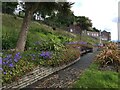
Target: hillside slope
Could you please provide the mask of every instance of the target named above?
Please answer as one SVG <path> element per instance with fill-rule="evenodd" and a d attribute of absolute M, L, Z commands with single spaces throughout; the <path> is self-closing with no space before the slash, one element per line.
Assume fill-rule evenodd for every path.
<path fill-rule="evenodd" d="M 48 41 L 49 38 L 53 38 L 53 37 L 57 39 L 62 38 L 60 37 L 64 38 L 63 41 L 60 41 L 63 43 L 67 41 L 71 41 L 73 36 L 74 38 L 76 35 L 70 33 L 62 30 L 58 30 L 58 28 L 55 32 L 52 28 L 53 27 L 50 27 L 44 24 L 33 21 L 32 21 L 30 26 L 28 35 L 27 42 L 26 46 L 28 47 L 32 47 L 33 45 L 33 43 L 43 40 Z M 3 49 L 8 49 L 15 48 L 18 37 L 18 35 L 20 31 L 20 29 L 22 22 L 23 19 L 18 17 L 16 18 L 18 19 L 13 18 L 15 17 L 10 15 L 4 14 L 2 16 L 2 43 Z"/>
<path fill-rule="evenodd" d="M 3 80 L 4 83 L 9 83 L 16 80 L 20 77 L 24 75 L 28 72 L 32 70 L 36 67 L 40 65 L 45 66 L 53 66 L 51 67 L 57 66 L 61 66 L 61 65 L 69 63 L 77 59 L 80 55 L 81 54 L 79 49 L 78 49 L 80 45 L 76 47 L 73 46 L 69 44 L 68 43 L 68 42 L 72 43 L 71 42 L 75 44 L 76 41 L 80 42 L 80 36 L 78 35 L 73 34 L 69 32 L 67 32 L 63 30 L 58 29 L 54 31 L 52 28 L 44 24 L 33 21 L 31 23 L 28 34 L 27 39 L 25 50 L 27 51 L 21 52 L 15 52 L 8 49 L 14 49 L 16 45 L 22 22 L 23 19 L 18 17 L 15 20 L 14 16 L 3 14 L 2 17 L 2 50 L 3 48 L 2 56 L 2 60 L 3 64 L 2 66 L 4 71 Z M 85 43 L 86 42 L 93 43 L 91 44 L 97 43 L 97 40 L 87 36 L 83 37 L 82 38 Z M 67 42 L 67 46 L 66 44 Z"/>
<path fill-rule="evenodd" d="M 30 26 L 27 40 L 26 47 L 27 48 L 28 48 L 33 46 L 35 42 L 42 41 L 47 41 L 45 42 L 49 41 L 50 37 L 51 39 L 55 39 L 55 37 L 57 42 L 57 40 L 60 41 L 62 43 L 64 43 L 72 41 L 80 41 L 80 37 L 77 35 L 71 33 L 64 30 L 60 30 L 60 29 L 53 30 L 52 27 L 50 27 L 44 24 L 36 22 L 37 21 L 32 21 Z M 18 17 L 17 18 L 13 18 L 15 17 L 7 14 L 3 14 L 2 17 L 2 48 L 4 49 L 8 49 L 15 48 L 18 37 L 18 33 L 19 34 L 22 22 L 23 19 Z M 82 37 L 82 39 L 84 42 L 88 42 L 92 44 L 98 43 L 99 41 L 99 40 L 91 38 L 92 37 L 86 36 L 84 37 Z"/>

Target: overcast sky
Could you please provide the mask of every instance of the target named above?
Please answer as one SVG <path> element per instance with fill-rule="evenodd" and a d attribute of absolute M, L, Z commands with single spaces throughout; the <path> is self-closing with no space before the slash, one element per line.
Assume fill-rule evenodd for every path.
<path fill-rule="evenodd" d="M 111 39 L 113 40 L 117 40 L 118 38 L 117 20 L 118 14 L 118 1 L 120 1 L 120 0 L 67 0 L 70 1 L 75 2 L 75 3 L 71 9 L 71 10 L 75 12 L 73 13 L 77 16 L 84 16 L 88 17 L 92 20 L 93 26 L 97 28 L 98 29 L 105 30 L 111 32 Z"/>

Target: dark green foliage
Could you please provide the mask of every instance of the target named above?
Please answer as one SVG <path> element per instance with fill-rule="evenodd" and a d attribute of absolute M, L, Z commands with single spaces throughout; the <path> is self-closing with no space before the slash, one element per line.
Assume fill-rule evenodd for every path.
<path fill-rule="evenodd" d="M 9 14 L 13 14 L 13 12 L 15 9 L 18 3 L 16 2 L 3 2 L 2 5 L 2 12 L 5 13 Z"/>
<path fill-rule="evenodd" d="M 89 30 L 89 27 L 92 27 L 92 23 L 90 19 L 87 17 L 83 16 L 79 16 L 75 18 L 76 21 L 79 26 L 80 24 L 81 29 L 84 30 Z"/>

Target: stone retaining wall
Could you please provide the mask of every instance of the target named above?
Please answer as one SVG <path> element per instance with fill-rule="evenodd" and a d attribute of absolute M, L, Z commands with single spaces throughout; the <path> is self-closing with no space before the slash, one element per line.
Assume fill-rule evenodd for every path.
<path fill-rule="evenodd" d="M 80 56 L 79 58 L 72 62 L 66 65 L 64 65 L 57 67 L 49 68 L 51 67 L 38 67 L 36 68 L 31 72 L 27 74 L 20 79 L 16 82 L 12 82 L 11 84 L 2 85 L 4 86 L 2 87 L 4 90 L 14 88 L 19 88 L 17 89 L 23 88 L 36 82 L 39 80 L 40 80 L 54 73 L 67 67 L 73 64 L 79 60 L 80 60 Z"/>

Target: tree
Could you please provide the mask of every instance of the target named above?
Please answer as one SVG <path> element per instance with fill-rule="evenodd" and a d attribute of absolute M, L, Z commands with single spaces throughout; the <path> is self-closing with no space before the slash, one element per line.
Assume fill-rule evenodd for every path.
<path fill-rule="evenodd" d="M 78 26 L 79 25 L 81 29 L 81 32 L 84 30 L 86 34 L 86 32 L 87 30 L 91 30 L 92 28 L 92 24 L 91 20 L 87 17 L 83 16 L 79 16 L 77 17 L 76 15 L 75 20 Z M 82 34 L 82 33 L 80 33 L 80 37 Z"/>
<path fill-rule="evenodd" d="M 30 23 L 33 13 L 38 7 L 40 3 L 34 3 L 28 2 L 26 3 L 25 4 L 25 16 L 23 20 L 22 26 L 21 27 L 21 31 L 20 31 L 17 43 L 16 47 L 16 51 L 24 51 L 25 46 L 26 42 L 26 41 L 28 30 Z"/>
<path fill-rule="evenodd" d="M 16 47 L 16 51 L 24 51 L 25 46 L 27 37 L 27 35 L 30 23 L 33 13 L 40 11 L 45 13 L 42 13 L 44 15 L 45 14 L 46 16 L 46 12 L 48 14 L 52 14 L 50 13 L 52 12 L 59 9 L 59 7 L 63 4 L 60 4 L 56 2 L 25 2 L 25 16 L 23 20 L 23 23 L 21 27 L 21 31 L 20 31 L 17 43 Z M 45 12 L 43 11 L 47 11 Z"/>
<path fill-rule="evenodd" d="M 49 14 L 50 17 L 46 19 L 45 20 L 46 23 L 50 25 L 56 27 L 60 27 L 58 28 L 62 27 L 65 27 L 70 24 L 70 23 L 74 21 L 74 15 L 72 11 L 70 10 L 71 6 L 72 5 L 75 3 L 65 2 L 60 2 L 58 3 L 58 7 L 57 11 L 53 11 L 51 14 L 50 16 Z"/>
<path fill-rule="evenodd" d="M 96 28 L 94 27 L 93 26 L 93 30 L 97 32 L 99 32 L 101 31 Z"/>
<path fill-rule="evenodd" d="M 92 26 L 91 20 L 87 17 L 83 16 L 80 16 L 76 17 L 76 22 L 79 26 L 80 24 L 81 29 L 84 30 L 89 30 L 89 27 L 93 27 Z"/>

